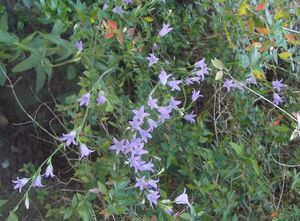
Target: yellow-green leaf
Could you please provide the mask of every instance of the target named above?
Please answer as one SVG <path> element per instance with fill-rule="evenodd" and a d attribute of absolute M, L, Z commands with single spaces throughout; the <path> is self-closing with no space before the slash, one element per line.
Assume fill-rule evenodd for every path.
<path fill-rule="evenodd" d="M 279 57 L 282 59 L 286 59 L 290 57 L 291 55 L 292 57 L 292 53 L 285 51 L 287 52 L 283 52 L 279 54 Z"/>
<path fill-rule="evenodd" d="M 149 16 L 145 17 L 144 20 L 148 22 L 152 22 L 153 20 L 153 18 Z"/>

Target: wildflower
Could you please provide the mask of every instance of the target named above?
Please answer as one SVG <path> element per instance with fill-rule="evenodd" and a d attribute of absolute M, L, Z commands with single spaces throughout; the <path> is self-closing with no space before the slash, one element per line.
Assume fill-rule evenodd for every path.
<path fill-rule="evenodd" d="M 197 100 L 199 97 L 203 97 L 203 95 L 201 95 L 199 90 L 195 91 L 196 90 L 193 90 L 192 95 L 192 100 L 193 102 Z"/>
<path fill-rule="evenodd" d="M 129 161 L 128 159 L 130 167 L 134 167 L 135 171 L 136 172 L 141 169 L 141 167 L 144 162 L 142 160 L 141 162 L 140 156 L 136 156 L 133 154 L 132 154 L 129 159 Z"/>
<path fill-rule="evenodd" d="M 151 161 L 147 163 L 143 163 L 139 168 L 140 171 L 149 171 L 153 172 L 154 170 L 153 171 L 154 165 Z"/>
<path fill-rule="evenodd" d="M 200 83 L 201 78 L 197 76 L 193 77 L 190 77 L 186 78 L 185 83 L 186 81 L 186 85 L 190 85 L 194 83 L 195 82 Z M 204 75 L 203 78 L 204 80 Z"/>
<path fill-rule="evenodd" d="M 84 144 L 80 144 L 80 155 L 81 153 L 80 159 L 82 159 L 82 158 L 87 156 L 91 153 L 95 151 L 96 150 L 92 150 L 88 149 L 88 147 Z"/>
<path fill-rule="evenodd" d="M 248 78 L 245 79 L 245 82 L 248 84 L 253 84 L 257 85 L 257 82 L 255 77 L 251 74 Z"/>
<path fill-rule="evenodd" d="M 179 104 L 181 104 L 181 101 L 177 100 L 176 100 L 172 97 L 171 96 L 170 101 L 168 107 L 172 110 L 173 109 L 177 109 Z"/>
<path fill-rule="evenodd" d="M 159 179 L 155 180 L 151 179 L 147 181 L 147 184 L 155 189 L 157 189 L 158 185 L 157 187 L 157 183 L 159 182 Z"/>
<path fill-rule="evenodd" d="M 182 194 L 175 198 L 175 203 L 178 204 L 186 204 L 190 206 L 190 205 L 187 194 L 186 193 L 185 194 L 186 190 L 185 188 L 184 191 Z"/>
<path fill-rule="evenodd" d="M 139 131 L 141 128 L 140 126 L 143 124 L 143 121 L 138 120 L 135 116 L 134 119 L 131 121 L 129 121 L 130 126 L 131 124 L 132 129 Z"/>
<path fill-rule="evenodd" d="M 195 123 L 195 119 L 194 118 L 196 117 L 196 113 L 195 115 L 193 110 L 191 113 L 186 115 L 183 117 L 185 120 L 190 122 L 191 123 Z"/>
<path fill-rule="evenodd" d="M 147 194 L 147 198 L 149 202 L 151 207 L 153 207 L 153 203 L 155 205 L 157 205 L 157 200 L 160 196 L 158 192 L 158 191 L 149 190 L 149 193 Z"/>
<path fill-rule="evenodd" d="M 106 98 L 104 95 L 100 94 L 99 95 L 96 101 L 97 101 L 97 105 L 100 105 L 105 103 L 107 99 Z"/>
<path fill-rule="evenodd" d="M 114 144 L 108 149 L 115 150 L 116 150 L 116 154 L 117 156 L 120 152 L 121 151 L 125 150 L 124 149 L 124 140 L 122 140 L 118 141 L 115 137 L 113 140 Z"/>
<path fill-rule="evenodd" d="M 283 101 L 281 96 L 280 98 L 280 96 L 278 93 L 274 93 L 273 96 L 273 103 L 277 105 L 281 104 Z"/>
<path fill-rule="evenodd" d="M 135 187 L 139 187 L 140 189 L 141 192 L 145 187 L 146 189 L 147 183 L 145 180 L 145 176 L 144 176 L 140 178 L 136 178 L 136 182 Z"/>
<path fill-rule="evenodd" d="M 160 107 L 159 106 L 158 111 L 160 114 L 160 120 L 163 124 L 165 121 L 166 120 L 170 119 L 170 114 L 172 110 L 170 107 Z"/>
<path fill-rule="evenodd" d="M 199 78 L 199 80 L 203 81 L 205 78 L 205 74 L 208 74 L 208 69 L 206 68 L 202 68 L 204 69 L 198 70 L 195 72 L 194 72 L 196 76 L 200 77 Z"/>
<path fill-rule="evenodd" d="M 39 176 L 36 176 L 32 183 L 32 187 L 44 187 L 44 185 L 42 185 L 41 180 L 41 175 L 37 175 Z"/>
<path fill-rule="evenodd" d="M 77 100 L 80 102 L 80 106 L 88 106 L 90 99 L 90 95 L 91 97 L 90 93 L 88 93 L 84 94 L 80 99 Z"/>
<path fill-rule="evenodd" d="M 272 84 L 273 89 L 278 91 L 279 93 L 281 90 L 284 86 L 284 84 L 280 83 L 284 80 L 281 79 L 280 81 L 278 80 L 273 81 Z"/>
<path fill-rule="evenodd" d="M 51 163 L 47 166 L 45 174 L 46 179 L 48 177 L 54 178 L 53 177 L 55 176 L 53 172 L 53 167 Z"/>
<path fill-rule="evenodd" d="M 226 88 L 228 92 L 232 89 L 230 88 L 235 88 L 235 85 L 233 80 L 232 80 L 226 79 L 228 80 L 225 80 L 223 87 L 225 87 Z"/>
<path fill-rule="evenodd" d="M 66 146 L 70 146 L 72 144 L 77 145 L 77 142 L 75 141 L 76 131 L 72 131 L 67 134 L 63 134 L 63 137 L 59 139 L 62 141 L 65 141 Z"/>
<path fill-rule="evenodd" d="M 122 15 L 124 13 L 124 9 L 123 11 L 122 6 L 116 6 L 112 9 L 112 13 L 113 12 L 117 14 Z"/>
<path fill-rule="evenodd" d="M 159 75 L 159 78 L 162 85 L 166 85 L 168 79 L 171 75 L 172 74 L 168 74 L 163 70 L 162 70 Z"/>
<path fill-rule="evenodd" d="M 144 111 L 144 106 L 140 106 L 142 107 L 138 110 L 133 110 L 134 115 L 135 113 L 134 119 L 136 119 L 140 121 L 143 121 L 145 116 L 146 117 L 150 116 L 151 115 L 145 112 Z"/>
<path fill-rule="evenodd" d="M 134 146 L 133 150 L 131 151 L 132 153 L 133 154 L 137 156 L 142 156 L 140 155 L 147 154 L 148 152 L 148 151 L 144 149 L 144 143 L 141 143 L 141 144 Z"/>
<path fill-rule="evenodd" d="M 159 31 L 158 35 L 161 37 L 165 36 L 167 34 L 174 29 L 170 27 L 170 24 L 163 24 L 163 28 Z"/>
<path fill-rule="evenodd" d="M 175 80 L 173 77 L 173 80 L 168 82 L 168 86 L 170 86 L 172 88 L 171 91 L 178 90 L 176 91 L 180 91 L 180 87 L 177 85 L 179 84 L 183 81 L 179 80 Z"/>
<path fill-rule="evenodd" d="M 132 3 L 132 0 L 123 0 L 123 1 L 125 4 L 129 4 Z"/>
<path fill-rule="evenodd" d="M 148 67 L 150 67 L 154 64 L 158 62 L 159 59 L 152 53 L 150 54 L 149 55 L 149 56 L 145 58 L 149 61 L 149 63 Z"/>
<path fill-rule="evenodd" d="M 204 69 L 207 68 L 207 64 L 205 62 L 205 58 L 202 59 L 194 64 L 195 67 L 198 68 Z"/>
<path fill-rule="evenodd" d="M 149 129 L 150 132 L 152 132 L 154 128 L 156 128 L 158 126 L 156 121 L 152 120 L 153 119 L 148 119 Z"/>
<path fill-rule="evenodd" d="M 82 41 L 76 41 L 75 44 L 75 46 L 80 53 L 83 49 L 84 43 L 83 45 Z"/>
<path fill-rule="evenodd" d="M 18 176 L 17 179 L 18 180 L 14 180 L 12 181 L 14 184 L 14 189 L 19 189 L 19 192 L 21 192 L 22 188 L 23 187 L 28 183 L 29 179 L 27 178 L 21 178 L 20 180 Z"/>
<path fill-rule="evenodd" d="M 158 108 L 157 101 L 157 99 L 155 98 L 153 99 L 151 95 L 148 100 L 148 105 L 151 109 L 156 108 Z"/>
<path fill-rule="evenodd" d="M 155 42 L 152 47 L 152 51 L 155 51 L 159 49 L 159 47 Z"/>
<path fill-rule="evenodd" d="M 102 8 L 104 11 L 108 9 L 109 7 L 109 6 L 106 2 L 103 6 L 103 8 Z"/>

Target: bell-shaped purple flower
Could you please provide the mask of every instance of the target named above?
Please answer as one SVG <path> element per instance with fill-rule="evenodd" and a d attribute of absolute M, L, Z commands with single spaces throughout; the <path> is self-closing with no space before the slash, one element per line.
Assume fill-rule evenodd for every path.
<path fill-rule="evenodd" d="M 14 180 L 12 181 L 14 184 L 14 189 L 19 189 L 19 192 L 21 192 L 22 188 L 28 183 L 29 179 L 30 178 L 21 178 L 20 180 L 18 176 L 17 179 L 18 180 Z"/>
<path fill-rule="evenodd" d="M 84 94 L 80 99 L 77 100 L 81 103 L 78 105 L 83 106 L 88 106 L 90 99 L 90 95 L 91 97 L 90 93 L 88 93 Z"/>
<path fill-rule="evenodd" d="M 39 176 L 36 176 L 32 183 L 32 187 L 43 187 L 45 186 L 41 183 L 42 179 L 41 175 L 37 175 Z"/>
<path fill-rule="evenodd" d="M 53 167 L 51 163 L 47 166 L 45 173 L 45 177 L 47 178 L 49 177 L 53 178 L 55 176 L 53 172 Z"/>
<path fill-rule="evenodd" d="M 93 152 L 96 150 L 91 150 L 84 144 L 80 144 L 80 155 L 81 153 L 80 159 L 83 159 L 81 158 L 91 155 L 89 154 Z"/>
<path fill-rule="evenodd" d="M 186 204 L 190 206 L 189 199 L 188 201 L 188 196 L 185 192 L 186 192 L 186 189 L 184 189 L 184 191 L 182 194 L 175 198 L 175 203 L 178 204 Z"/>
<path fill-rule="evenodd" d="M 159 31 L 158 35 L 161 37 L 165 36 L 167 34 L 174 29 L 171 27 L 170 28 L 170 24 L 163 24 L 163 26 L 161 30 Z"/>
<path fill-rule="evenodd" d="M 145 58 L 149 61 L 148 67 L 152 67 L 151 66 L 159 61 L 159 57 L 158 59 L 152 52 L 151 55 L 150 53 L 148 57 Z"/>
<path fill-rule="evenodd" d="M 149 202 L 151 207 L 153 207 L 153 203 L 155 205 L 157 205 L 157 201 L 160 196 L 158 191 L 154 190 L 156 191 L 152 190 L 149 190 L 149 193 L 147 194 L 147 198 Z"/>
<path fill-rule="evenodd" d="M 83 49 L 83 45 L 84 46 L 83 42 L 80 40 L 81 41 L 77 41 L 75 42 L 75 46 L 80 53 Z"/>
<path fill-rule="evenodd" d="M 76 131 L 72 131 L 67 134 L 63 134 L 63 137 L 59 139 L 62 141 L 65 141 L 65 145 L 68 146 L 70 146 L 72 144 L 77 145 L 77 142 L 75 140 L 76 135 Z"/>

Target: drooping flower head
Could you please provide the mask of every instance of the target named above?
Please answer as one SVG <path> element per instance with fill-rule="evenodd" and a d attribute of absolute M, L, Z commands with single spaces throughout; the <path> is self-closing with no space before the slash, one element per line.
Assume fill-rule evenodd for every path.
<path fill-rule="evenodd" d="M 196 117 L 196 113 L 195 115 L 193 110 L 191 113 L 186 115 L 183 117 L 185 120 L 190 122 L 191 123 L 195 123 L 195 119 L 194 118 Z"/>
<path fill-rule="evenodd" d="M 163 26 L 161 30 L 159 31 L 158 35 L 161 37 L 165 36 L 167 34 L 174 29 L 171 27 L 170 28 L 170 24 L 163 24 Z"/>
<path fill-rule="evenodd" d="M 80 99 L 77 100 L 81 103 L 78 105 L 83 106 L 88 106 L 90 99 L 90 95 L 91 97 L 90 93 L 88 93 L 84 94 Z"/>
<path fill-rule="evenodd" d="M 27 178 L 21 178 L 20 180 L 18 176 L 17 179 L 18 180 L 14 180 L 12 181 L 14 184 L 14 189 L 19 189 L 19 192 L 21 192 L 22 188 L 28 183 L 29 179 Z"/>
<path fill-rule="evenodd" d="M 55 176 L 53 172 L 53 167 L 51 163 L 47 166 L 45 173 L 45 177 L 47 178 L 49 177 L 53 178 Z"/>
<path fill-rule="evenodd" d="M 96 101 L 98 106 L 99 105 L 104 104 L 106 101 L 107 100 L 105 96 L 101 93 L 100 92 Z"/>
<path fill-rule="evenodd" d="M 193 103 L 195 101 L 200 97 L 203 97 L 203 95 L 201 95 L 199 90 L 196 91 L 195 88 L 192 93 L 192 99 Z"/>
<path fill-rule="evenodd" d="M 41 183 L 42 177 L 41 179 L 41 175 L 39 175 L 35 177 L 32 183 L 32 186 L 35 187 L 43 187 L 45 186 Z"/>
<path fill-rule="evenodd" d="M 149 61 L 148 67 L 152 67 L 151 66 L 159 61 L 159 57 L 158 59 L 153 53 L 150 53 L 148 57 L 145 58 Z"/>
<path fill-rule="evenodd" d="M 188 196 L 185 192 L 186 192 L 186 189 L 184 189 L 184 191 L 182 194 L 175 198 L 175 203 L 178 204 L 186 204 L 190 206 L 189 199 L 188 201 Z"/>
<path fill-rule="evenodd" d="M 274 93 L 273 96 L 273 103 L 277 105 L 280 105 L 283 101 L 282 97 L 277 93 Z"/>
<path fill-rule="evenodd" d="M 173 74 L 167 74 L 165 70 L 162 70 L 159 75 L 159 78 L 162 85 L 166 85 L 168 80 L 168 78 Z"/>
<path fill-rule="evenodd" d="M 153 203 L 155 205 L 157 205 L 157 201 L 160 196 L 158 191 L 150 190 L 149 191 L 148 195 L 147 193 L 147 198 L 149 202 L 151 207 L 153 207 Z"/>
<path fill-rule="evenodd" d="M 63 134 L 63 137 L 59 139 L 62 141 L 65 141 L 65 145 L 68 146 L 70 146 L 72 144 L 77 145 L 77 142 L 75 140 L 76 135 L 76 131 L 72 131 L 67 134 Z"/>
<path fill-rule="evenodd" d="M 80 155 L 81 153 L 80 159 L 83 159 L 81 158 L 91 155 L 89 154 L 93 152 L 96 150 L 91 150 L 84 144 L 80 144 Z"/>

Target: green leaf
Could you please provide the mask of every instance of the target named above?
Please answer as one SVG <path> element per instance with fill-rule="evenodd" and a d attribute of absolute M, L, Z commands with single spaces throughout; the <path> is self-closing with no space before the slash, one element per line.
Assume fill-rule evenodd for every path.
<path fill-rule="evenodd" d="M 64 28 L 62 21 L 58 19 L 58 21 L 57 19 L 53 27 L 52 32 L 53 33 L 57 34 L 61 34 L 63 30 L 63 26 Z"/>
<path fill-rule="evenodd" d="M 251 161 L 253 168 L 255 171 L 258 176 L 260 173 L 260 169 L 256 160 L 254 159 L 251 160 Z"/>
<path fill-rule="evenodd" d="M 230 142 L 230 146 L 234 149 L 237 154 L 238 155 L 242 155 L 244 147 L 241 145 L 235 144 L 237 143 Z"/>
<path fill-rule="evenodd" d="M 105 185 L 98 181 L 97 184 L 98 182 L 98 187 L 101 193 L 105 195 L 109 194 L 108 193 L 107 189 Z"/>
<path fill-rule="evenodd" d="M 6 78 L 4 73 L 3 73 L 4 70 L 6 74 L 6 68 L 3 63 L 0 62 L 0 67 L 1 65 L 0 72 L 0 86 L 4 86 L 5 83 L 7 79 Z M 2 70 L 3 68 L 3 71 Z"/>
<path fill-rule="evenodd" d="M 68 80 L 72 80 L 72 79 L 76 78 L 77 74 L 77 71 L 75 67 L 73 66 L 75 65 L 68 65 L 67 70 L 67 78 Z"/>
<path fill-rule="evenodd" d="M 18 37 L 5 31 L 0 30 L 0 43 L 12 44 L 16 44 L 19 40 Z"/>
<path fill-rule="evenodd" d="M 8 20 L 7 13 L 4 13 L 1 18 L 0 21 L 0 30 L 7 32 L 8 28 Z"/>
<path fill-rule="evenodd" d="M 7 221 L 18 221 L 18 217 L 17 216 L 14 212 L 10 212 L 10 214 L 7 219 Z"/>
<path fill-rule="evenodd" d="M 9 201 L 7 200 L 0 200 L 0 207 L 1 207 L 7 202 Z"/>
<path fill-rule="evenodd" d="M 250 64 L 250 60 L 248 56 L 246 55 L 241 55 L 240 58 L 241 63 L 242 67 L 247 68 Z"/>
<path fill-rule="evenodd" d="M 223 70 L 224 67 L 222 62 L 219 60 L 215 58 L 211 60 L 212 63 L 214 67 L 220 70 Z"/>
<path fill-rule="evenodd" d="M 39 65 L 35 67 L 36 75 L 36 86 L 35 91 L 38 92 L 44 85 L 46 81 L 46 76 L 47 76 L 45 71 L 42 66 L 39 66 Z"/>
<path fill-rule="evenodd" d="M 22 72 L 30 69 L 36 66 L 36 64 L 40 62 L 41 56 L 37 53 L 33 53 L 32 55 L 25 59 L 14 67 L 12 70 L 14 72 Z"/>
<path fill-rule="evenodd" d="M 63 219 L 65 220 L 71 217 L 73 213 L 73 209 L 70 207 L 67 208 L 63 210 L 65 211 L 63 211 L 64 213 Z"/>
<path fill-rule="evenodd" d="M 91 203 L 85 200 L 83 201 L 81 201 L 78 206 L 79 212 L 79 216 L 85 221 L 89 221 L 90 217 L 90 214 L 92 210 L 92 206 Z"/>

